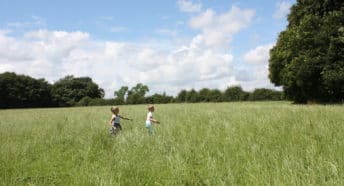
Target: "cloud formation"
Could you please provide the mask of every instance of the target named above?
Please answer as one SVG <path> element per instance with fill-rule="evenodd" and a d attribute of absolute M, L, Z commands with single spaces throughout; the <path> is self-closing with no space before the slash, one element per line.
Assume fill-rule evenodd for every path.
<path fill-rule="evenodd" d="M 292 3 L 288 1 L 280 1 L 276 3 L 276 10 L 273 16 L 276 19 L 285 19 L 288 14 L 289 14 L 291 6 L 292 6 Z"/>
<path fill-rule="evenodd" d="M 51 82 L 70 74 L 77 76 L 90 76 L 102 87 L 106 90 L 107 97 L 113 96 L 113 91 L 124 85 L 132 86 L 139 82 L 149 85 L 153 92 L 166 92 L 174 94 L 182 88 L 195 88 L 199 84 L 205 85 L 207 81 L 219 80 L 217 84 L 212 84 L 213 88 L 225 83 L 220 79 L 230 79 L 232 71 L 231 63 L 233 58 L 230 54 L 224 54 L 210 50 L 187 48 L 182 48 L 182 50 L 164 51 L 142 44 L 114 42 L 100 42 L 91 39 L 88 33 L 78 32 L 50 31 L 46 30 L 40 30 L 27 33 L 20 38 L 9 37 L 8 32 L 0 32 L 0 72 L 13 71 L 20 73 L 27 74 L 37 78 L 45 78 Z"/>
<path fill-rule="evenodd" d="M 245 80 L 247 81 L 241 82 L 244 86 L 250 90 L 251 90 L 258 87 L 259 88 L 276 88 L 270 82 L 268 78 L 268 67 L 269 53 L 270 49 L 275 45 L 273 44 L 264 44 L 266 45 L 261 45 L 256 47 L 256 48 L 250 50 L 243 55 L 243 59 L 246 64 L 249 64 L 250 69 L 243 73 L 245 73 L 250 74 L 248 79 Z"/>
<path fill-rule="evenodd" d="M 214 11 L 212 9 L 208 9 L 199 15 L 192 18 L 189 23 L 190 27 L 191 27 L 202 32 L 195 37 L 193 42 L 196 44 L 201 44 L 210 47 L 223 47 L 230 42 L 234 34 L 246 27 L 250 24 L 252 20 L 255 13 L 254 11 L 249 9 L 245 10 L 241 9 L 236 6 L 232 6 L 230 10 L 222 14 L 218 14 Z"/>
<path fill-rule="evenodd" d="M 182 89 L 199 89 L 204 87 L 224 89 L 228 86 L 240 84 L 245 89 L 250 89 L 260 86 L 264 87 L 269 86 L 266 69 L 268 56 L 268 51 L 272 46 L 271 44 L 257 47 L 248 52 L 242 57 L 247 68 L 239 68 L 235 56 L 229 52 L 231 41 L 236 33 L 249 26 L 255 14 L 253 10 L 241 8 L 235 6 L 223 13 L 218 13 L 210 9 L 190 17 L 189 26 L 199 33 L 194 36 L 176 44 L 171 40 L 168 47 L 165 42 L 134 42 L 100 41 L 93 39 L 90 33 L 79 31 L 72 32 L 48 30 L 36 30 L 14 37 L 9 30 L 0 30 L 0 72 L 11 71 L 22 74 L 26 74 L 38 78 L 44 78 L 51 82 L 55 81 L 67 75 L 82 76 L 89 76 L 104 89 L 107 97 L 112 97 L 114 91 L 123 86 L 133 86 L 139 82 L 148 85 L 152 93 L 160 93 L 164 92 L 175 95 Z M 168 30 L 159 29 L 160 34 L 176 35 Z M 179 1 L 188 2 L 195 6 L 191 1 Z"/>
<path fill-rule="evenodd" d="M 198 3 L 194 3 L 190 0 L 178 0 L 177 3 L 177 4 L 179 8 L 182 12 L 190 12 L 188 13 L 195 12 L 200 12 L 202 8 L 202 5 Z"/>
<path fill-rule="evenodd" d="M 243 58 L 246 63 L 253 64 L 261 65 L 262 64 L 267 64 L 269 57 L 269 52 L 270 50 L 273 46 L 273 44 L 268 44 L 264 45 L 258 46 L 257 47 L 247 52 L 243 57 Z"/>

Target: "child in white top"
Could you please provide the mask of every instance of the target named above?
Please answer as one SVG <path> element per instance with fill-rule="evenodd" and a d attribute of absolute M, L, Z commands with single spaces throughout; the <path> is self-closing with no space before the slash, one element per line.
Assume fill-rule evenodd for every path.
<path fill-rule="evenodd" d="M 146 119 L 146 121 L 145 125 L 148 131 L 148 132 L 150 135 L 153 134 L 153 130 L 152 123 L 159 124 L 161 123 L 157 120 L 153 119 L 153 115 L 154 111 L 155 110 L 153 105 L 149 105 L 148 107 L 148 111 Z"/>
<path fill-rule="evenodd" d="M 109 122 L 109 125 L 111 125 L 110 133 L 113 134 L 118 134 L 116 133 L 120 130 L 122 130 L 122 126 L 120 125 L 120 121 L 121 119 L 128 120 L 132 121 L 132 119 L 127 118 L 120 115 L 119 114 L 119 108 L 117 107 L 111 107 L 111 110 L 112 114 L 111 118 Z"/>

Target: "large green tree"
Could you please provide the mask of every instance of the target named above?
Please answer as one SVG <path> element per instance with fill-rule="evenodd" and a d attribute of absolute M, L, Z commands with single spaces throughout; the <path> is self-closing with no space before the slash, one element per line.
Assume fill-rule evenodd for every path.
<path fill-rule="evenodd" d="M 52 88 L 52 95 L 54 99 L 54 101 L 58 103 L 59 106 L 71 106 L 82 99 L 82 98 L 87 96 L 91 98 L 102 98 L 104 95 L 104 90 L 100 88 L 97 84 L 93 82 L 91 78 L 87 77 L 81 77 L 67 76 L 54 83 L 53 87 Z"/>
<path fill-rule="evenodd" d="M 223 100 L 226 101 L 243 101 L 247 99 L 249 93 L 248 93 L 244 91 L 243 90 L 240 86 L 232 86 L 230 87 L 229 87 L 224 91 L 223 96 Z"/>
<path fill-rule="evenodd" d="M 127 94 L 127 103 L 130 104 L 141 104 L 145 102 L 145 94 L 150 91 L 149 90 L 148 86 L 141 83 L 138 83 L 138 84 L 130 89 Z"/>
<path fill-rule="evenodd" d="M 209 100 L 212 102 L 221 102 L 222 100 L 222 92 L 220 90 L 216 89 L 212 89 L 211 91 L 210 89 L 209 96 Z"/>
<path fill-rule="evenodd" d="M 340 0 L 297 0 L 296 4 L 292 6 L 288 19 L 289 23 L 285 31 L 281 32 L 278 38 L 276 45 L 270 50 L 269 71 L 269 78 L 276 86 L 283 86 L 286 96 L 299 103 L 304 103 L 309 101 L 324 102 L 336 102 L 344 100 L 344 1 Z"/>
<path fill-rule="evenodd" d="M 128 91 L 128 87 L 126 86 L 122 86 L 119 90 L 115 91 L 114 94 L 116 99 L 119 104 L 124 104 L 126 102 L 126 98 Z"/>
<path fill-rule="evenodd" d="M 18 75 L 14 73 L 6 72 L 1 74 L 0 75 L 0 108 L 11 108 L 34 107 L 45 107 L 53 105 L 50 93 L 51 85 L 43 79 L 35 79 L 31 77 L 23 75 Z"/>
<path fill-rule="evenodd" d="M 199 97 L 198 98 L 197 102 L 198 101 L 199 102 L 218 102 L 222 101 L 222 94 L 220 90 L 216 89 L 213 89 L 203 88 L 199 90 L 198 95 L 194 94 Z"/>
<path fill-rule="evenodd" d="M 186 98 L 187 94 L 187 90 L 184 90 L 184 89 L 180 91 L 175 99 L 177 100 L 175 101 L 180 103 L 181 102 L 186 102 L 187 101 Z"/>
<path fill-rule="evenodd" d="M 193 103 L 199 102 L 200 100 L 198 92 L 193 89 L 189 90 L 191 91 L 187 91 L 186 96 L 186 102 Z"/>
<path fill-rule="evenodd" d="M 209 102 L 211 98 L 210 99 L 211 90 L 207 88 L 202 88 L 201 90 L 200 88 L 198 95 L 199 93 L 199 101 L 204 102 Z"/>

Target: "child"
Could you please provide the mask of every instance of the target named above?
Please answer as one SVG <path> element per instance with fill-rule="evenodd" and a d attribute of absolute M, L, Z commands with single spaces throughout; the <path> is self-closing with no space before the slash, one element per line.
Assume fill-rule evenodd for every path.
<path fill-rule="evenodd" d="M 153 130 L 152 123 L 160 124 L 160 122 L 154 119 L 153 118 L 154 107 L 153 105 L 149 105 L 148 107 L 148 111 L 145 125 L 147 129 L 149 134 L 151 135 L 153 134 Z"/>
<path fill-rule="evenodd" d="M 118 134 L 116 133 L 120 130 L 122 130 L 122 128 L 120 124 L 120 119 L 128 120 L 132 121 L 132 119 L 126 118 L 120 115 L 119 114 L 119 108 L 117 107 L 111 107 L 112 116 L 109 122 L 109 123 L 111 126 L 110 133 L 113 134 Z"/>

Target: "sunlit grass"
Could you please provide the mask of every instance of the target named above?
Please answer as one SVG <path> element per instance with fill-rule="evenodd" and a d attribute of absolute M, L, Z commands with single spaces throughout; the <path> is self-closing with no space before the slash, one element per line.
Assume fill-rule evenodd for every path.
<path fill-rule="evenodd" d="M 140 184 L 157 185 L 203 184 L 208 185 L 314 185 L 322 184 L 335 185 L 344 185 L 344 106 L 305 106 L 293 105 L 287 102 L 247 102 L 243 103 L 170 104 L 166 105 L 157 105 L 154 117 L 162 123 L 155 127 L 155 135 L 149 136 L 144 126 L 146 114 L 146 105 L 120 106 L 120 113 L 135 121 L 122 121 L 123 131 L 116 137 L 110 136 L 107 123 L 111 116 L 109 107 L 91 107 L 46 109 L 0 110 L 0 184 L 5 185 L 29 184 L 108 185 L 136 185 Z"/>

